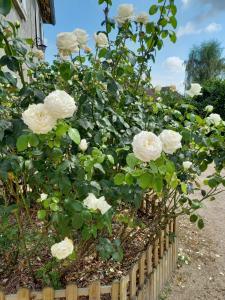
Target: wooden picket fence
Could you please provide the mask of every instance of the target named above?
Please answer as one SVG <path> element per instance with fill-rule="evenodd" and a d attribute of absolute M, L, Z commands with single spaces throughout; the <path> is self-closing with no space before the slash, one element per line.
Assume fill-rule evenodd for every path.
<path fill-rule="evenodd" d="M 88 288 L 80 288 L 73 284 L 68 285 L 65 290 L 54 290 L 53 288 L 47 287 L 39 292 L 33 292 L 26 288 L 20 288 L 16 294 L 10 295 L 6 295 L 0 291 L 0 300 L 81 300 L 85 299 L 96 300 L 105 299 L 120 300 L 157 300 L 161 291 L 175 269 L 177 260 L 177 240 L 175 235 L 176 229 L 176 220 L 172 220 L 167 226 L 165 230 L 162 230 L 160 236 L 155 241 L 153 245 L 149 245 L 146 251 L 142 253 L 139 259 L 132 267 L 127 275 L 107 286 L 102 286 L 99 281 L 91 283 Z"/>

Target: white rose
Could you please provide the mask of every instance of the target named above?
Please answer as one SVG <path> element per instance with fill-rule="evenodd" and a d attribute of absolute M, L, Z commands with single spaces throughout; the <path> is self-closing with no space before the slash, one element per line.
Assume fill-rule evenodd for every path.
<path fill-rule="evenodd" d="M 82 29 L 77 28 L 74 32 L 74 33 L 76 37 L 80 48 L 84 49 L 85 48 L 86 48 L 88 40 L 88 35 L 86 31 Z"/>
<path fill-rule="evenodd" d="M 148 13 L 144 12 L 141 12 L 138 16 L 137 14 L 135 21 L 136 19 L 136 22 L 146 25 L 147 24 L 149 20 L 149 16 Z"/>
<path fill-rule="evenodd" d="M 133 4 L 121 4 L 120 6 L 119 4 L 118 10 L 118 14 L 115 18 L 119 25 L 121 25 L 125 23 L 127 21 L 131 21 L 133 17 L 134 12 L 134 8 Z"/>
<path fill-rule="evenodd" d="M 206 123 L 209 125 L 213 125 L 218 126 L 222 120 L 219 114 L 210 114 L 206 119 Z"/>
<path fill-rule="evenodd" d="M 88 143 L 87 143 L 86 139 L 82 139 L 79 145 L 79 149 L 84 152 L 86 151 L 88 147 Z"/>
<path fill-rule="evenodd" d="M 57 35 L 57 40 L 56 44 L 59 51 L 62 56 L 66 56 L 79 51 L 77 38 L 75 34 L 72 32 L 62 32 Z"/>
<path fill-rule="evenodd" d="M 186 94 L 190 96 L 190 97 L 199 96 L 197 95 L 202 95 L 201 90 L 202 88 L 200 84 L 196 83 L 192 83 L 191 86 L 191 88 L 190 89 L 186 91 Z"/>
<path fill-rule="evenodd" d="M 208 105 L 205 107 L 205 111 L 210 112 L 212 112 L 214 108 L 212 105 Z"/>
<path fill-rule="evenodd" d="M 160 85 L 156 85 L 158 86 L 154 86 L 156 87 L 154 88 L 155 92 L 159 93 L 161 91 L 162 87 Z"/>
<path fill-rule="evenodd" d="M 74 99 L 68 94 L 65 91 L 57 90 L 51 93 L 45 98 L 44 103 L 46 107 L 49 111 L 49 113 L 57 119 L 62 119 L 72 117 L 74 113 L 77 109 Z"/>
<path fill-rule="evenodd" d="M 43 60 L 44 58 L 44 52 L 40 50 L 37 49 L 33 51 L 34 56 L 38 58 L 39 60 Z"/>
<path fill-rule="evenodd" d="M 66 237 L 64 240 L 58 243 L 54 244 L 51 248 L 51 253 L 53 257 L 55 257 L 60 260 L 63 259 L 64 259 L 70 255 L 71 255 L 74 249 L 73 241 L 69 239 Z"/>
<path fill-rule="evenodd" d="M 100 33 L 97 34 L 96 32 L 94 35 L 94 37 L 96 45 L 99 48 L 107 48 L 109 45 L 108 39 L 105 33 L 100 32 Z"/>
<path fill-rule="evenodd" d="M 89 193 L 87 198 L 83 202 L 85 206 L 86 206 L 90 209 L 97 210 L 97 209 L 101 211 L 101 214 L 105 214 L 111 207 L 105 200 L 105 198 L 104 196 L 99 198 L 99 199 L 95 197 L 96 196 L 92 193 Z"/>
<path fill-rule="evenodd" d="M 192 166 L 192 162 L 188 161 L 184 161 L 183 163 L 183 167 L 186 171 L 187 170 Z"/>
<path fill-rule="evenodd" d="M 40 196 L 41 200 L 43 201 L 47 199 L 48 195 L 44 193 L 43 192 Z"/>
<path fill-rule="evenodd" d="M 182 147 L 181 141 L 182 137 L 178 132 L 171 130 L 163 130 L 159 137 L 162 143 L 162 147 L 164 152 L 168 154 L 172 154 L 178 149 Z"/>
<path fill-rule="evenodd" d="M 161 155 L 162 149 L 162 144 L 160 140 L 154 133 L 145 131 L 143 131 L 138 134 L 134 136 L 132 144 L 134 155 L 139 159 L 145 162 L 149 162 L 149 161 L 158 159 Z"/>
<path fill-rule="evenodd" d="M 56 118 L 53 117 L 49 112 L 44 104 L 36 104 L 38 105 L 32 104 L 34 105 L 29 105 L 28 109 L 23 112 L 22 115 L 22 119 L 25 124 L 35 133 L 40 134 L 45 134 L 52 130 L 55 125 L 56 125 Z"/>

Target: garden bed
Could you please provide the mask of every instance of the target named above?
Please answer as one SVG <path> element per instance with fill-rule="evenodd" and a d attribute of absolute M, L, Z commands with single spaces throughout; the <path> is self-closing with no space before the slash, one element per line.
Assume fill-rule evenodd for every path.
<path fill-rule="evenodd" d="M 177 256 L 177 243 L 176 238 L 170 239 L 170 236 L 174 236 L 175 230 L 175 219 L 169 223 L 166 229 L 161 231 L 159 237 L 155 240 L 153 244 L 148 245 L 145 251 L 137 253 L 138 245 L 129 261 L 128 256 L 124 263 L 119 266 L 112 265 L 111 268 L 115 268 L 114 279 L 112 275 L 107 277 L 107 272 L 110 272 L 110 263 L 104 264 L 105 268 L 101 262 L 94 261 L 90 263 L 88 268 L 91 270 L 93 267 L 92 276 L 88 275 L 87 268 L 84 267 L 83 272 L 86 276 L 73 279 L 75 273 L 71 272 L 68 273 L 68 282 L 75 282 L 78 284 L 68 284 L 65 290 L 55 290 L 51 288 L 46 288 L 39 292 L 35 292 L 25 288 L 19 288 L 17 294 L 6 295 L 0 292 L 0 299 L 11 300 L 17 299 L 22 300 L 34 299 L 39 300 L 48 300 L 61 298 L 72 299 L 137 299 L 148 299 L 151 295 L 152 299 L 157 299 L 159 293 L 175 268 Z M 102 271 L 105 277 L 97 278 Z M 142 248 L 146 242 L 142 240 Z M 77 277 L 81 275 L 81 271 L 77 273 Z M 86 287 L 83 286 L 85 282 Z"/>

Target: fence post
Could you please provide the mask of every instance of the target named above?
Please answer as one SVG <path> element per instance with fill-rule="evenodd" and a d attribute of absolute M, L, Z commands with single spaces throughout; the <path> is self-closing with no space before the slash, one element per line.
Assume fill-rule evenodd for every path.
<path fill-rule="evenodd" d="M 114 281 L 112 285 L 112 287 L 111 296 L 112 300 L 118 300 L 119 298 L 119 281 Z"/>
<path fill-rule="evenodd" d="M 122 277 L 120 280 L 120 298 L 118 299 L 123 300 L 127 300 L 127 277 Z"/>
<path fill-rule="evenodd" d="M 30 293 L 29 289 L 25 288 L 20 288 L 17 293 L 17 300 L 30 300 Z"/>
<path fill-rule="evenodd" d="M 92 300 L 100 300 L 100 282 L 98 281 L 94 282 L 89 286 L 89 299 Z"/>
<path fill-rule="evenodd" d="M 5 295 L 3 291 L 0 291 L 0 300 L 5 300 Z"/>
<path fill-rule="evenodd" d="M 66 300 L 77 300 L 78 296 L 78 289 L 76 285 L 74 284 L 70 284 L 66 286 Z"/>
<path fill-rule="evenodd" d="M 54 300 L 54 289 L 49 287 L 45 287 L 47 288 L 44 288 L 42 294 L 43 292 L 43 300 Z"/>

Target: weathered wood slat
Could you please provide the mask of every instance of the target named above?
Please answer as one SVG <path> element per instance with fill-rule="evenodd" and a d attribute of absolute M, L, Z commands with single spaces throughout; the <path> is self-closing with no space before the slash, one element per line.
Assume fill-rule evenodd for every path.
<path fill-rule="evenodd" d="M 17 293 L 17 299 L 20 300 L 29 300 L 30 298 L 30 293 L 29 289 L 25 288 L 20 288 Z"/>
<path fill-rule="evenodd" d="M 120 285 L 119 281 L 114 281 L 112 285 L 111 298 L 113 300 L 118 300 L 119 298 L 119 293 Z"/>
<path fill-rule="evenodd" d="M 55 296 L 55 293 L 53 288 L 47 287 L 45 289 L 44 287 L 42 294 L 43 292 L 43 300 L 53 300 Z"/>
<path fill-rule="evenodd" d="M 78 298 L 78 289 L 76 285 L 72 284 L 71 284 L 67 286 L 66 289 L 66 300 L 77 300 Z"/>
<path fill-rule="evenodd" d="M 5 300 L 5 295 L 3 291 L 0 291 L 0 300 Z"/>
<path fill-rule="evenodd" d="M 98 281 L 94 282 L 89 286 L 89 299 L 92 300 L 100 300 L 100 294 L 101 296 L 100 289 L 100 282 Z"/>

